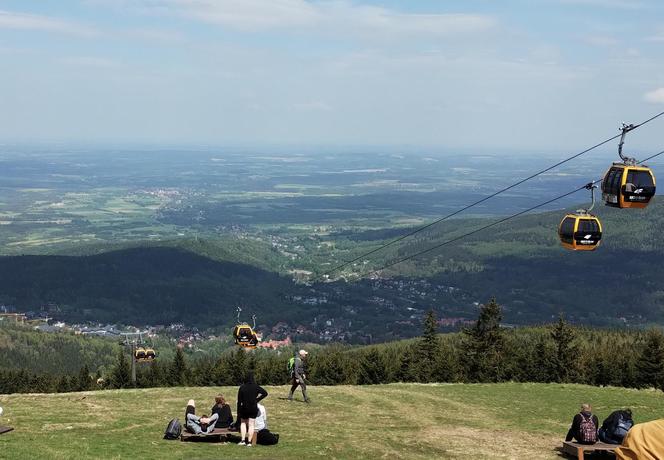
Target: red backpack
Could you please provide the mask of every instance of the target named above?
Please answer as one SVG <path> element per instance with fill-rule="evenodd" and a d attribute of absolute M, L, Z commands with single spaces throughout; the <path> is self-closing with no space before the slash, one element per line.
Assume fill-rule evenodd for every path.
<path fill-rule="evenodd" d="M 592 415 L 587 417 L 581 413 L 582 419 L 579 429 L 579 435 L 580 437 L 579 442 L 584 443 L 597 443 L 597 428 L 593 420 Z"/>

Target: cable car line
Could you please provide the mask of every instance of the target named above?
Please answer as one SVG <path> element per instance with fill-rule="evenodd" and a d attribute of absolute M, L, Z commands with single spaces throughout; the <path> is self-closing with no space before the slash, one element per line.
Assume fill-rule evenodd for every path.
<path fill-rule="evenodd" d="M 621 133 L 598 143 L 555 164 L 537 172 L 532 175 L 461 208 L 453 212 L 392 240 L 372 250 L 368 251 L 353 259 L 342 263 L 328 270 L 321 275 L 322 278 L 366 257 L 382 250 L 450 218 L 522 184 L 540 175 L 579 157 L 595 149 L 620 137 L 624 138 L 626 132 L 632 131 L 664 115 L 663 111 L 636 125 L 630 125 L 623 129 L 621 129 Z"/>
<path fill-rule="evenodd" d="M 370 271 L 363 276 L 375 274 L 381 271 L 411 259 L 415 258 L 462 239 L 520 216 L 529 212 L 547 205 L 583 190 L 588 189 L 589 185 L 600 181 L 598 179 L 575 189 L 571 191 L 519 212 L 503 218 L 472 231 L 451 239 L 445 241 L 432 247 L 389 263 L 379 268 Z M 664 149 L 658 153 L 638 162 L 639 164 L 664 154 Z"/>

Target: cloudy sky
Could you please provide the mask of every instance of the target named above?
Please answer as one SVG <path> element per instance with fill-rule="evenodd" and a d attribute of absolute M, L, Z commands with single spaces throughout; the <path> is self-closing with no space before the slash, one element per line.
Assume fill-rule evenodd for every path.
<path fill-rule="evenodd" d="M 658 0 L 231 0 L 0 0 L 0 141 L 115 142 L 169 144 L 262 145 L 266 146 L 319 145 L 425 146 L 548 150 L 582 148 L 616 133 L 621 121 L 638 122 L 664 109 L 664 2 Z M 632 135 L 632 144 L 644 149 L 664 150 L 664 117 Z"/>

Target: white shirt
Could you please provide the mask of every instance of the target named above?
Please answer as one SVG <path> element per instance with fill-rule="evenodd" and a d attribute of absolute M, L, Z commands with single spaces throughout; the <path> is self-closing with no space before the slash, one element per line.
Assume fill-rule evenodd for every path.
<path fill-rule="evenodd" d="M 267 429 L 268 425 L 267 424 L 267 415 L 265 407 L 261 404 L 260 403 L 256 406 L 258 406 L 259 413 L 255 420 L 255 430 L 258 431 L 265 429 Z"/>

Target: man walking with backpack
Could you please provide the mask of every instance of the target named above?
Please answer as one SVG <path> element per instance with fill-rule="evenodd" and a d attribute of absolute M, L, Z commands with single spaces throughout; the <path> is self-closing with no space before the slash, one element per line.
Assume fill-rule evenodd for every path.
<path fill-rule="evenodd" d="M 588 404 L 582 404 L 580 413 L 575 415 L 571 426 L 566 437 L 565 441 L 571 441 L 573 438 L 581 444 L 595 444 L 597 441 L 597 431 L 599 424 L 597 416 L 592 414 L 592 407 Z"/>
<path fill-rule="evenodd" d="M 310 403 L 310 399 L 308 398 L 305 379 L 306 379 L 305 368 L 304 363 L 307 357 L 308 352 L 304 350 L 300 350 L 295 357 L 289 360 L 289 368 L 292 385 L 287 399 L 292 402 L 294 393 L 298 386 L 301 387 L 304 399 L 305 402 Z"/>

